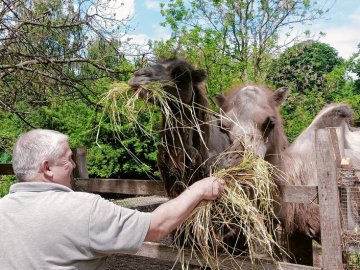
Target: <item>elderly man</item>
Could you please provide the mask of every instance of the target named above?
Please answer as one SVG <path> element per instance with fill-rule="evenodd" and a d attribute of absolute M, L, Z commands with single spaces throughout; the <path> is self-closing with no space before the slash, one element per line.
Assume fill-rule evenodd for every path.
<path fill-rule="evenodd" d="M 160 206 L 151 213 L 144 213 L 120 207 L 105 200 L 97 195 L 72 191 L 70 184 L 72 171 L 75 167 L 67 136 L 59 132 L 48 130 L 36 129 L 21 135 L 13 149 L 13 168 L 19 182 L 11 186 L 9 194 L 0 200 L 0 269 L 37 269 L 103 269 L 106 257 L 110 254 L 125 252 L 130 253 L 136 251 L 144 241 L 155 241 L 164 237 L 183 222 L 201 200 L 214 200 L 222 192 L 225 184 L 223 180 L 212 177 L 206 178 L 195 183 L 176 198 Z"/>

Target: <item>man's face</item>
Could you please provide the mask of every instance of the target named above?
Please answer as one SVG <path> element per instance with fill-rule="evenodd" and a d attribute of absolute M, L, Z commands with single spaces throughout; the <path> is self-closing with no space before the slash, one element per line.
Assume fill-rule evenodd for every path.
<path fill-rule="evenodd" d="M 75 163 L 72 158 L 72 152 L 68 144 L 68 142 L 64 142 L 63 145 L 64 153 L 60 159 L 56 161 L 56 163 L 52 165 L 53 177 L 53 182 L 55 183 L 64 185 L 70 188 L 71 188 L 71 177 L 73 169 L 76 167 Z"/>

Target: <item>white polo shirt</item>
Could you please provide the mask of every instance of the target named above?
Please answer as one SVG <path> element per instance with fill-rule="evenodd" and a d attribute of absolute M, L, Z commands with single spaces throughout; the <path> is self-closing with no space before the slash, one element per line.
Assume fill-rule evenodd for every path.
<path fill-rule="evenodd" d="M 50 183 L 34 182 L 18 183 L 11 186 L 9 194 L 0 200 L 0 270 L 17 269 L 21 270 L 42 269 L 46 270 L 59 269 L 78 269 L 83 270 L 104 269 L 106 256 L 110 254 L 126 252 L 133 253 L 142 245 L 150 224 L 150 213 L 143 213 L 118 206 L 94 194 L 79 192 L 74 192 L 70 189 L 62 185 Z"/>

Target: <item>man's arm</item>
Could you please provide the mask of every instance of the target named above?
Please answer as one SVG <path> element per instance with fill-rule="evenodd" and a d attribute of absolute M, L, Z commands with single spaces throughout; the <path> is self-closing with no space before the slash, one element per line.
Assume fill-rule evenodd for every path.
<path fill-rule="evenodd" d="M 177 197 L 161 205 L 151 213 L 151 217 L 150 226 L 144 241 L 156 241 L 161 239 L 171 232 L 187 218 L 200 201 L 205 200 L 215 200 L 223 190 L 225 185 L 225 181 L 221 179 L 213 177 L 209 177 L 196 182 Z"/>

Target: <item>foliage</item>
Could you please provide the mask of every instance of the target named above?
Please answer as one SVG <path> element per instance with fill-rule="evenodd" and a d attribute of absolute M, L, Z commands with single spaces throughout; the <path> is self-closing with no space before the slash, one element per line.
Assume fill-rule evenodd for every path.
<path fill-rule="evenodd" d="M 11 163 L 11 155 L 10 155 L 7 153 L 0 149 L 0 164 L 4 164 Z"/>
<path fill-rule="evenodd" d="M 288 98 L 284 106 L 281 110 L 282 115 L 284 120 L 285 132 L 287 135 L 290 142 L 294 140 L 312 121 L 317 113 L 323 108 L 326 103 L 325 102 L 321 92 L 319 93 L 306 90 L 306 93 L 302 94 L 292 92 Z"/>
<path fill-rule="evenodd" d="M 273 61 L 269 71 L 268 79 L 276 86 L 285 86 L 290 87 L 293 91 L 304 94 L 306 90 L 317 91 L 323 91 L 326 83 L 326 75 L 332 71 L 337 65 L 341 64 L 342 60 L 335 49 L 327 44 L 315 41 L 309 40 L 297 44 L 287 49 L 281 54 L 279 58 Z"/>
<path fill-rule="evenodd" d="M 0 176 L 0 198 L 8 194 L 10 186 L 14 183 L 15 183 L 16 179 L 15 176 Z"/>
<path fill-rule="evenodd" d="M 356 75 L 355 86 L 354 84 L 356 94 L 360 94 L 360 43 L 359 43 L 357 52 L 353 54 L 349 61 L 351 66 L 351 71 Z"/>
<path fill-rule="evenodd" d="M 37 108 L 33 116 L 27 116 L 37 127 L 57 130 L 68 135 L 71 147 L 77 147 L 86 146 L 88 150 L 88 167 L 91 177 L 133 178 L 150 178 L 145 174 L 149 173 L 155 176 L 156 165 L 157 137 L 151 138 L 142 138 L 127 127 L 126 118 L 121 127 L 123 135 L 128 139 L 122 140 L 122 145 L 114 136 L 109 120 L 106 117 L 101 124 L 100 133 L 98 134 L 98 126 L 100 122 L 101 113 L 98 108 L 89 106 L 84 102 L 80 100 L 76 101 L 62 101 L 57 100 L 47 106 Z M 9 156 L 10 155 L 12 146 L 20 133 L 27 131 L 29 128 L 20 118 L 10 113 L 3 113 L 4 117 L 0 119 L 0 139 L 3 143 L 3 148 Z M 136 155 L 141 164 L 137 163 L 131 155 Z M 146 117 L 140 120 L 150 125 Z M 106 86 L 96 91 L 102 91 L 107 88 Z M 101 85 L 106 85 L 106 81 L 103 81 Z M 131 152 L 126 152 L 125 147 Z M 98 135 L 98 142 L 95 141 Z M 157 123 L 151 123 L 153 126 Z"/>
<path fill-rule="evenodd" d="M 218 0 L 207 1 L 203 0 L 190 1 L 176 0 L 170 0 L 167 5 L 163 4 L 161 12 L 165 20 L 162 24 L 169 26 L 172 30 L 172 38 L 165 42 L 161 42 L 154 44 L 157 55 L 162 56 L 179 55 L 192 63 L 196 63 L 207 71 L 210 97 L 228 88 L 235 83 L 262 82 L 264 78 L 267 62 L 273 53 L 277 51 L 282 47 L 278 43 L 278 33 L 284 29 L 290 30 L 293 25 L 314 20 L 322 16 L 326 9 L 320 9 L 322 3 L 318 3 L 306 1 L 286 1 Z"/>
<path fill-rule="evenodd" d="M 100 121 L 100 114 L 98 114 L 97 122 L 102 124 L 98 128 L 96 136 L 93 136 L 93 146 L 89 149 L 88 156 L 89 173 L 102 177 L 125 178 L 151 178 L 158 177 L 156 170 L 157 145 L 159 140 L 157 134 L 152 133 L 153 137 L 143 136 L 142 130 L 134 129 L 132 125 L 127 119 L 123 119 L 120 126 L 114 127 L 111 122 L 108 115 Z M 143 122 L 143 128 L 151 128 L 158 124 L 154 122 L 157 118 L 150 118 L 146 115 L 139 114 L 137 121 Z"/>
<path fill-rule="evenodd" d="M 346 93 L 344 90 L 346 83 L 346 72 L 349 68 L 349 64 L 338 56 L 337 51 L 332 47 L 327 44 L 315 41 L 309 40 L 294 45 L 288 48 L 276 59 L 272 60 L 268 74 L 267 80 L 276 87 L 289 87 L 291 90 L 291 94 L 282 110 L 282 114 L 285 122 L 285 129 L 290 141 L 294 140 L 304 128 L 308 126 L 317 113 L 327 104 L 334 102 L 341 102 L 345 100 L 348 95 L 352 95 L 351 90 Z"/>
<path fill-rule="evenodd" d="M 81 99 L 94 106 L 93 96 L 96 96 L 90 86 L 95 79 L 107 76 L 114 76 L 120 71 L 111 68 L 124 57 L 119 52 L 118 43 L 112 42 L 112 35 L 118 36 L 127 30 L 124 19 L 122 31 L 114 27 L 114 23 L 121 23 L 110 16 L 105 18 L 98 7 L 102 1 L 98 0 L 87 3 L 75 0 L 63 1 L 59 0 L 41 1 L 34 0 L 24 1 L 7 0 L 0 3 L 0 35 L 1 39 L 0 48 L 1 53 L 0 64 L 0 109 L 14 113 L 32 128 L 36 125 L 28 119 L 27 111 L 32 111 L 34 107 L 45 106 L 57 99 L 76 100 Z M 94 59 L 88 49 L 103 45 Z M 20 101 L 24 104 L 20 111 L 17 105 Z M 118 62 L 114 61 L 109 54 L 117 57 Z"/>

